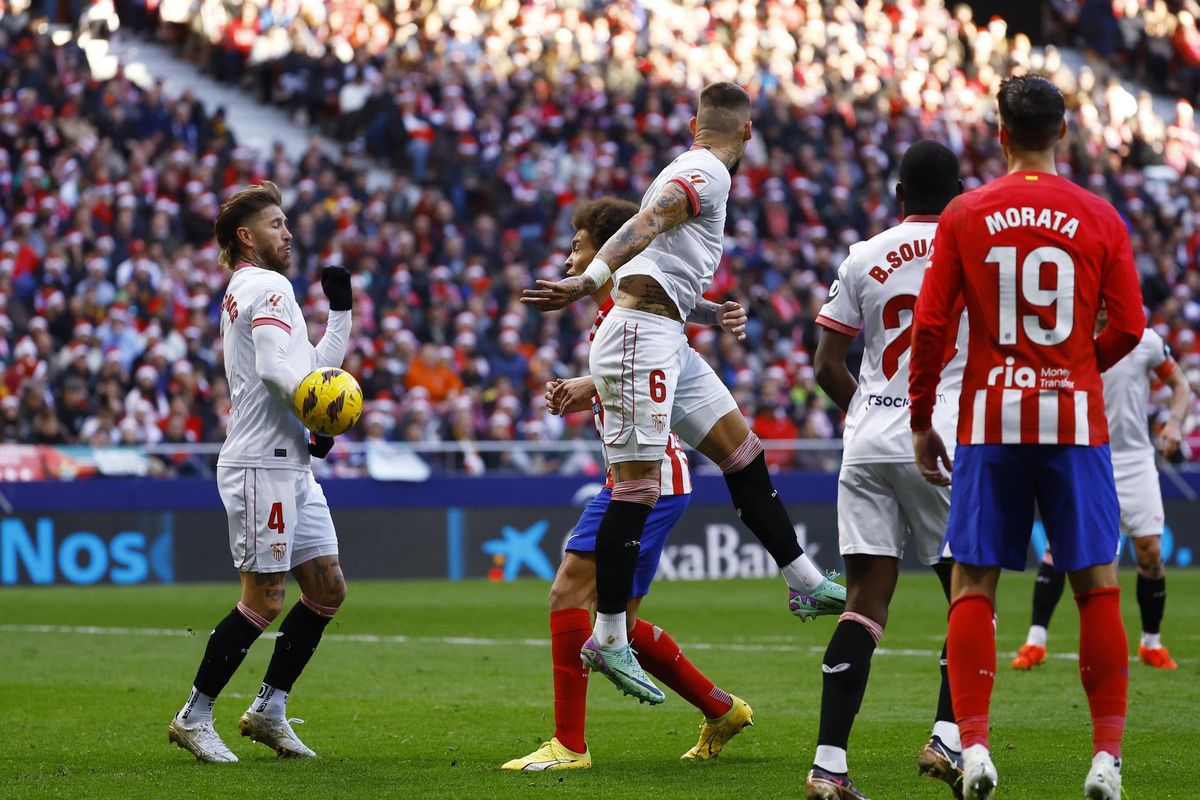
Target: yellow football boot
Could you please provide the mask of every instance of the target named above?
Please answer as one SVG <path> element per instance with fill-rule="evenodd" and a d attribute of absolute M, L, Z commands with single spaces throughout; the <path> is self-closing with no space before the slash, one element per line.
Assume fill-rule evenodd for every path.
<path fill-rule="evenodd" d="M 732 706 L 729 711 L 720 717 L 711 720 L 705 719 L 700 727 L 699 742 L 680 758 L 692 760 L 703 760 L 717 757 L 727 742 L 748 726 L 753 725 L 753 710 L 746 702 L 731 694 Z"/>
<path fill-rule="evenodd" d="M 556 737 L 542 744 L 540 748 L 526 756 L 508 761 L 501 766 L 501 770 L 520 771 L 541 771 L 571 769 L 587 769 L 592 767 L 592 758 L 588 749 L 583 753 L 577 753 L 566 748 Z"/>

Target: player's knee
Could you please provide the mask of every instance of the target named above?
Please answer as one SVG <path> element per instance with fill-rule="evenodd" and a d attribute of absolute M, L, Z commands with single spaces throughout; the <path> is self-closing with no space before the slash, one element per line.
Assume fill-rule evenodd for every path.
<path fill-rule="evenodd" d="M 1155 536 L 1134 539 L 1136 558 L 1139 570 L 1143 575 L 1153 578 L 1161 577 L 1164 570 L 1160 538 Z"/>
<path fill-rule="evenodd" d="M 346 598 L 347 594 L 347 590 L 344 580 L 338 580 L 332 585 L 323 587 L 321 591 L 316 593 L 315 596 L 309 597 L 312 601 L 328 609 L 336 610 L 342 605 Z"/>
<path fill-rule="evenodd" d="M 871 637 L 876 645 L 881 641 L 886 623 L 886 606 L 885 608 L 882 621 L 862 613 L 849 610 L 840 615 L 839 622 L 849 622 L 861 625 Z"/>
<path fill-rule="evenodd" d="M 282 590 L 278 594 L 267 597 L 259 598 L 252 609 L 269 623 L 275 620 L 282 612 L 284 604 L 284 596 Z"/>
<path fill-rule="evenodd" d="M 653 508 L 659 499 L 661 492 L 661 482 L 656 478 L 645 478 L 636 480 L 627 480 L 615 485 L 612 494 L 612 501 L 619 502 L 635 503 L 648 506 Z"/>
<path fill-rule="evenodd" d="M 764 448 L 759 438 L 753 431 L 749 431 L 744 439 L 727 457 L 720 461 L 718 465 L 722 473 L 727 475 L 741 471 L 747 467 L 760 455 L 764 453 Z"/>

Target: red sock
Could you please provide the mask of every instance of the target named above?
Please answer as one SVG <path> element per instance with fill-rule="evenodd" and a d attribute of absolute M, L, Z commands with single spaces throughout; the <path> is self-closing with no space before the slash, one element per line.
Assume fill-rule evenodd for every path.
<path fill-rule="evenodd" d="M 963 749 L 977 744 L 988 748 L 988 724 L 990 700 L 996 673 L 996 649 L 993 605 L 984 594 L 966 594 L 951 604 L 947 640 L 947 665 L 953 709 L 958 723 Z"/>
<path fill-rule="evenodd" d="M 1120 759 L 1122 735 L 1125 723 L 1128 681 L 1128 641 L 1119 606 L 1120 587 L 1110 587 L 1075 595 L 1080 614 L 1080 642 L 1079 659 L 1081 680 L 1089 702 L 1093 724 L 1093 754 L 1105 751 Z"/>
<path fill-rule="evenodd" d="M 728 694 L 716 686 L 688 660 L 674 640 L 666 632 L 646 621 L 639 618 L 630 636 L 630 643 L 637 653 L 640 663 L 654 677 L 659 679 L 685 700 L 700 710 L 707 719 L 714 719 L 723 715 L 732 708 L 732 700 Z"/>
<path fill-rule="evenodd" d="M 585 726 L 588 670 L 581 665 L 580 650 L 591 634 L 591 621 L 589 611 L 582 609 L 566 609 L 551 612 L 550 619 L 554 698 L 555 736 L 564 746 L 579 754 L 586 751 Z"/>

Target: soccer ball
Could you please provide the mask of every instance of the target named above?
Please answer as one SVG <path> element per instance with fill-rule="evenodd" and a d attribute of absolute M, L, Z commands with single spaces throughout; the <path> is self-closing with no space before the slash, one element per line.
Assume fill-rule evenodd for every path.
<path fill-rule="evenodd" d="M 347 372 L 337 368 L 319 368 L 308 375 L 299 383 L 294 395 L 294 408 L 297 415 L 307 429 L 315 433 L 326 436 L 337 436 L 354 426 L 361 416 L 363 401 L 362 391 L 356 379 Z"/>

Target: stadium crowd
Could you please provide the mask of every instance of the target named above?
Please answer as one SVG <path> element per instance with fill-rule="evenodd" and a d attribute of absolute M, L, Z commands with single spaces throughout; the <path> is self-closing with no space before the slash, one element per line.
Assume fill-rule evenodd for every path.
<path fill-rule="evenodd" d="M 218 332 L 218 309 L 227 275 L 218 265 L 210 230 L 222 198 L 247 183 L 269 178 L 281 185 L 294 237 L 291 277 L 315 335 L 322 327 L 325 302 L 316 279 L 322 265 L 344 263 L 356 276 L 355 330 L 346 366 L 364 385 L 368 411 L 352 438 L 420 442 L 594 437 L 588 414 L 556 418 L 546 413 L 541 388 L 550 377 L 584 374 L 592 311 L 586 307 L 542 318 L 516 301 L 535 277 L 561 274 L 575 203 L 607 193 L 637 199 L 659 167 L 687 145 L 687 124 L 697 91 L 711 79 L 738 80 L 756 97 L 755 137 L 731 190 L 726 255 L 709 297 L 742 301 L 752 316 L 745 346 L 707 329 L 689 328 L 694 345 L 714 363 L 762 439 L 836 438 L 840 416 L 816 386 L 810 360 L 818 336 L 813 321 L 847 247 L 892 225 L 898 212 L 891 193 L 900 154 L 919 137 L 940 139 L 960 154 L 967 189 L 1003 174 L 990 97 L 1001 75 L 1017 69 L 1049 74 L 1068 96 L 1073 121 L 1059 170 L 1112 201 L 1128 222 L 1152 322 L 1176 350 L 1194 385 L 1200 383 L 1196 326 L 1200 316 L 1200 139 L 1189 103 L 1179 100 L 1174 121 L 1155 116 L 1149 95 L 1132 95 L 1115 74 L 1067 70 L 1052 47 L 1039 51 L 997 19 L 978 25 L 964 6 L 949 12 L 938 2 L 667 2 L 439 4 L 314 3 L 305 0 L 243 3 L 233 15 L 205 0 L 199 15 L 172 22 L 188 38 L 201 33 L 223 76 L 257 69 L 259 87 L 274 101 L 298 104 L 348 142 L 341 159 L 329 159 L 314 143 L 298 161 L 237 146 L 221 109 L 209 115 L 193 96 L 165 97 L 160 87 L 92 79 L 81 51 L 5 21 L 0 34 L 0 442 L 96 444 L 221 441 L 229 410 Z M 470 470 L 547 469 L 554 463 L 492 456 L 459 459 Z M 369 191 L 364 154 L 389 159 L 396 175 L 387 190 Z M 142 15 L 139 24 L 153 30 L 161 21 Z"/>

